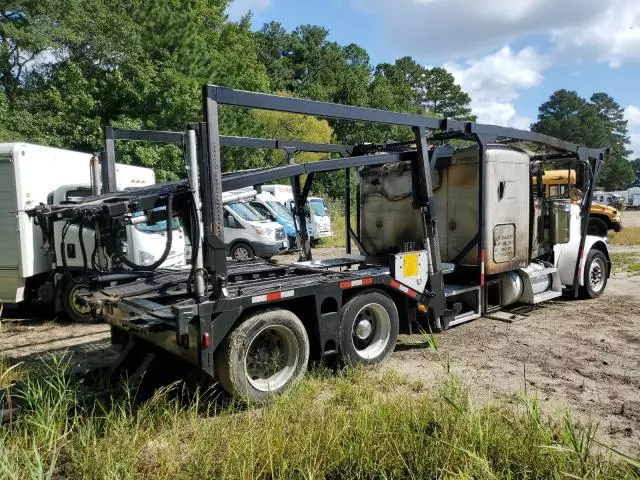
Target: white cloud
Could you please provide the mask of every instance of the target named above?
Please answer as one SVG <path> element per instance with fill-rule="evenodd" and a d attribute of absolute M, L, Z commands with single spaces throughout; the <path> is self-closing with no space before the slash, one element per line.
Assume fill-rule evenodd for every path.
<path fill-rule="evenodd" d="M 633 153 L 630 155 L 630 159 L 640 158 L 640 107 L 629 105 L 625 110 L 625 118 L 628 122 L 628 126 L 630 139 L 631 142 L 630 149 Z"/>
<path fill-rule="evenodd" d="M 541 84 L 543 80 L 542 72 L 549 64 L 547 58 L 531 47 L 525 48 L 515 52 L 507 45 L 498 51 L 487 56 L 461 63 L 447 63 L 443 66 L 452 73 L 456 81 L 472 98 L 471 106 L 480 122 L 511 126 L 517 128 L 528 129 L 532 119 L 518 114 L 513 103 L 519 96 L 521 90 L 535 87 Z"/>
<path fill-rule="evenodd" d="M 271 1 L 269 0 L 232 0 L 231 4 L 227 8 L 226 12 L 229 16 L 231 20 L 235 21 L 239 19 L 250 11 L 262 10 L 266 8 L 270 5 Z"/>
<path fill-rule="evenodd" d="M 618 67 L 625 63 L 640 61 L 640 2 L 636 0 L 610 0 L 602 3 L 608 4 L 606 11 L 601 15 L 582 25 L 553 30 L 551 36 L 560 50 L 568 51 L 573 54 L 579 53 L 599 62 L 607 62 L 612 69 Z"/>
<path fill-rule="evenodd" d="M 603 13 L 609 0 L 484 0 L 480 1 L 456 0 L 396 0 L 392 2 L 385 0 L 350 0 L 356 8 L 380 17 L 385 39 L 409 54 L 419 58 L 425 56 L 442 58 L 471 55 L 491 50 L 520 38 L 534 34 L 546 34 L 552 30 L 582 25 L 592 21 Z"/>
<path fill-rule="evenodd" d="M 383 35 L 386 41 L 405 54 L 414 56 L 419 59 L 432 59 L 463 58 L 496 49 L 503 45 L 538 35 L 548 38 L 552 44 L 552 49 L 574 57 L 579 55 L 587 60 L 607 63 L 614 68 L 628 62 L 640 62 L 640 0 L 474 0 L 394 0 L 350 0 L 354 7 L 379 17 Z"/>

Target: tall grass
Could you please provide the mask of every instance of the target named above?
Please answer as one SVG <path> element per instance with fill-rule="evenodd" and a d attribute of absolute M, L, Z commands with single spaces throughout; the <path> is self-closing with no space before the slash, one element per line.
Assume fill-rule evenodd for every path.
<path fill-rule="evenodd" d="M 46 376 L 29 380 L 20 394 L 24 403 L 24 413 L 11 428 L 0 431 L 0 478 L 31 479 L 42 478 L 113 479 L 164 478 L 168 479 L 217 478 L 243 479 L 474 478 L 546 479 L 551 478 L 636 478 L 635 464 L 604 457 L 594 451 L 595 428 L 578 426 L 567 416 L 557 421 L 543 417 L 536 399 L 524 396 L 517 406 L 491 404 L 474 408 L 464 387 L 448 375 L 438 388 L 428 390 L 389 370 L 374 371 L 350 370 L 329 376 L 317 373 L 296 385 L 294 389 L 261 408 L 243 409 L 203 402 L 197 394 L 187 405 L 177 400 L 171 387 L 158 391 L 149 401 L 135 407 L 131 395 L 91 402 L 83 401 L 76 386 L 65 379 L 63 362 L 54 363 Z"/>

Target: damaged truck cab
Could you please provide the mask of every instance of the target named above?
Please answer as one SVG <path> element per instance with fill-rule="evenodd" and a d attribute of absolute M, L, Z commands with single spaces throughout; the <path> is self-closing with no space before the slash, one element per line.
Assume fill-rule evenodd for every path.
<path fill-rule="evenodd" d="M 139 376 L 161 358 L 181 359 L 207 377 L 216 379 L 234 397 L 261 402 L 291 386 L 306 370 L 310 359 L 336 358 L 344 364 L 378 364 L 393 352 L 399 333 L 410 333 L 415 329 L 441 331 L 515 303 L 536 304 L 562 295 L 596 297 L 603 293 L 610 270 L 609 256 L 603 239 L 587 235 L 590 203 L 607 150 L 586 148 L 537 133 L 487 125 L 205 86 L 203 90 L 204 122 L 190 125 L 186 132 L 107 131 L 107 163 L 115 163 L 114 138 L 179 143 L 184 150 L 190 179 L 118 194 L 56 209 L 31 211 L 29 215 L 69 222 L 88 216 L 103 226 L 103 235 L 119 231 L 134 220 L 136 212 L 150 212 L 167 205 L 166 217 L 179 216 L 193 248 L 190 272 L 170 272 L 148 267 L 132 273 L 130 283 L 101 288 L 98 283 L 82 299 L 111 325 L 114 341 L 125 346 L 113 372 Z M 223 192 L 259 187 L 283 179 L 290 179 L 300 258 L 297 262 L 273 263 L 258 259 L 228 259 L 225 245 Z M 266 109 L 350 121 L 393 125 L 411 129 L 411 141 L 346 146 L 219 135 L 219 105 Z M 316 174 L 344 170 L 345 255 L 332 259 L 313 260 L 304 209 Z M 224 147 L 284 149 L 288 164 L 222 174 Z M 573 199 L 546 198 L 541 187 L 545 167 L 575 168 L 580 192 L 572 192 Z M 297 151 L 321 152 L 342 157 L 296 164 Z M 356 194 L 356 223 L 351 222 L 353 190 Z M 357 185 L 353 185 L 352 170 L 357 170 Z"/>

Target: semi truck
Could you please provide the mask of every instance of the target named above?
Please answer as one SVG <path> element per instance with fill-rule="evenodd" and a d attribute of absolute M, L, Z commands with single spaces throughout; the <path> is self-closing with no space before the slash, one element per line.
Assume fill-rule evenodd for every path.
<path fill-rule="evenodd" d="M 612 267 L 605 239 L 587 234 L 592 195 L 608 150 L 587 148 L 537 133 L 496 126 L 262 94 L 208 85 L 203 88 L 203 121 L 189 126 L 182 135 L 140 132 L 138 139 L 153 138 L 184 142 L 189 179 L 115 194 L 74 205 L 33 209 L 28 213 L 40 223 L 51 216 L 64 223 L 91 218 L 105 235 L 130 223 L 138 213 L 164 205 L 168 217 L 179 215 L 194 248 L 190 272 L 140 271 L 138 280 L 115 286 L 90 285 L 90 292 L 79 296 L 112 326 L 112 342 L 122 346 L 122 353 L 112 372 L 136 378 L 158 365 L 183 363 L 183 369 L 217 381 L 233 396 L 258 403 L 290 387 L 307 369 L 310 362 L 333 359 L 346 364 L 374 365 L 384 361 L 394 350 L 399 333 L 412 333 L 418 329 L 441 332 L 513 304 L 536 304 L 565 295 L 573 299 L 602 296 Z M 350 146 L 342 157 L 300 164 L 289 154 L 289 164 L 237 172 L 222 172 L 222 147 L 230 144 L 252 148 L 280 148 L 273 140 L 220 136 L 219 106 L 226 105 L 289 112 L 348 121 L 393 125 L 411 129 L 412 141 Z M 228 260 L 225 242 L 223 192 L 271 183 L 289 177 L 303 254 L 298 262 L 276 264 L 257 259 Z M 357 196 L 355 226 L 346 214 L 346 253 L 335 258 L 315 260 L 306 235 L 304 208 L 316 173 L 342 170 L 345 174 L 345 212 L 350 212 L 354 186 Z M 549 166 L 576 169 L 576 184 L 569 199 L 546 198 L 541 177 Z M 332 145 L 299 144 L 295 150 L 335 151 Z M 107 149 L 107 163 L 115 163 L 117 151 Z M 357 170 L 357 185 L 352 185 L 353 169 Z"/>
<path fill-rule="evenodd" d="M 7 306 L 29 303 L 52 304 L 55 312 L 64 311 L 73 321 L 89 321 L 91 312 L 75 301 L 75 293 L 87 290 L 80 278 L 84 271 L 82 249 L 91 257 L 95 250 L 94 231 L 90 224 L 74 224 L 65 229 L 63 224 L 56 221 L 45 243 L 40 229 L 26 215 L 25 210 L 40 204 L 50 206 L 76 203 L 99 192 L 101 175 L 99 164 L 94 162 L 92 171 L 92 154 L 24 143 L 0 143 L 0 302 Z M 165 244 L 164 231 L 159 232 L 154 225 L 137 224 L 128 226 L 122 240 L 126 245 L 131 260 L 153 263 L 152 258 L 160 255 Z M 155 184 L 154 170 L 130 165 L 115 164 L 116 190 L 128 190 Z M 174 221 L 174 253 L 164 265 L 184 265 L 184 235 Z M 95 259 L 102 258 L 101 253 L 96 251 Z M 80 242 L 80 231 L 84 242 Z"/>

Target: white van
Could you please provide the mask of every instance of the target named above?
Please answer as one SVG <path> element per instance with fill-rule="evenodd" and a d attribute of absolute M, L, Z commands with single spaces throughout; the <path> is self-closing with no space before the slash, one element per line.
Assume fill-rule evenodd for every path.
<path fill-rule="evenodd" d="M 224 236 L 229 255 L 235 260 L 245 260 L 253 257 L 270 258 L 275 255 L 289 250 L 289 243 L 284 228 L 276 222 L 268 220 L 247 203 L 243 197 L 250 198 L 255 196 L 256 191 L 242 194 L 223 195 L 224 211 L 223 209 Z"/>
<path fill-rule="evenodd" d="M 333 234 L 331 227 L 331 222 L 327 206 L 323 198 L 319 197 L 308 197 L 306 207 L 308 211 L 306 217 L 307 228 L 310 239 L 315 242 L 322 238 L 331 237 Z M 294 204 L 291 186 L 283 185 L 262 185 L 262 191 L 267 192 L 274 196 L 276 200 L 282 203 L 292 211 Z"/>

